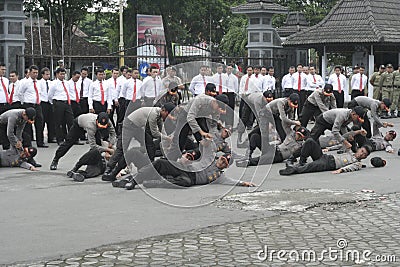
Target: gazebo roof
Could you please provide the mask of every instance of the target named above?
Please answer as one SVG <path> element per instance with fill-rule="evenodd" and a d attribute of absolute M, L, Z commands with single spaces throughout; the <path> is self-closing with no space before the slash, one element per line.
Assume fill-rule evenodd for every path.
<path fill-rule="evenodd" d="M 298 32 L 304 30 L 309 27 L 309 24 L 305 17 L 303 13 L 299 12 L 289 12 L 289 13 L 283 26 L 279 27 L 277 31 L 281 38 L 282 37 L 286 37 L 293 34 Z"/>
<path fill-rule="evenodd" d="M 233 14 L 243 14 L 258 13 L 262 12 L 275 13 L 286 13 L 288 9 L 287 8 L 273 2 L 273 0 L 247 0 L 247 3 L 234 7 L 231 8 Z"/>
<path fill-rule="evenodd" d="M 283 46 L 310 46 L 314 45 L 316 46 L 334 44 L 342 44 L 344 45 L 366 43 L 375 44 L 373 43 L 381 44 L 386 43 L 391 44 L 400 43 L 400 9 L 398 0 L 340 0 L 335 6 L 321 22 L 309 28 L 288 37 Z"/>

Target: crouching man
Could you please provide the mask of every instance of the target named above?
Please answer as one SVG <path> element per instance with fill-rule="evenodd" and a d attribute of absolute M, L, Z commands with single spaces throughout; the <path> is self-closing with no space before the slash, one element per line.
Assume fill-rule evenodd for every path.
<path fill-rule="evenodd" d="M 302 148 L 301 153 L 300 160 L 298 165 L 289 165 L 284 169 L 279 171 L 280 175 L 290 175 L 295 174 L 317 172 L 328 171 L 332 171 L 332 173 L 337 174 L 345 172 L 351 172 L 360 170 L 362 166 L 361 160 L 367 158 L 371 151 L 371 147 L 366 145 L 361 147 L 354 154 L 350 151 L 342 154 L 332 155 L 323 154 L 322 150 L 319 144 L 314 140 L 310 138 L 304 144 Z M 314 162 L 306 163 L 308 156 L 311 156 Z"/>

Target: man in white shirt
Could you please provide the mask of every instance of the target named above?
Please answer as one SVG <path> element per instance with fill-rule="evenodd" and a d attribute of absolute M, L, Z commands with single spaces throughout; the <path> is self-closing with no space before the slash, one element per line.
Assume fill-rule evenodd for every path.
<path fill-rule="evenodd" d="M 342 67 L 340 66 L 335 66 L 334 70 L 335 74 L 334 72 L 329 78 L 327 84 L 331 84 L 333 87 L 333 93 L 335 97 L 336 101 L 336 104 L 337 108 L 343 108 L 344 104 L 344 97 L 345 91 L 347 87 L 347 80 L 345 75 L 341 74 Z"/>
<path fill-rule="evenodd" d="M 105 74 L 103 69 L 97 69 L 95 72 L 97 80 L 92 83 L 89 88 L 88 100 L 89 108 L 89 112 L 92 113 L 98 114 L 102 112 L 106 112 L 107 114 L 111 114 L 112 104 L 112 98 L 111 93 L 104 79 L 105 78 Z"/>
<path fill-rule="evenodd" d="M 9 79 L 10 83 L 8 87 L 9 99 L 9 103 L 11 103 L 11 109 L 18 109 L 22 108 L 21 102 L 19 98 L 19 88 L 21 84 L 22 83 L 18 80 L 19 78 L 19 76 L 17 71 L 11 71 L 9 77 Z"/>
<path fill-rule="evenodd" d="M 37 79 L 39 70 L 37 66 L 33 65 L 29 69 L 29 73 L 30 77 L 26 81 L 21 84 L 19 92 L 19 97 L 24 109 L 31 107 L 35 109 L 36 113 L 35 122 L 36 142 L 38 147 L 49 147 L 44 144 L 43 127 L 43 115 L 41 105 L 40 90 Z M 24 134 L 31 140 L 26 143 L 30 148 L 32 145 L 28 145 L 33 138 L 33 134 L 32 125 L 30 124 L 25 126 L 24 130 Z"/>
<path fill-rule="evenodd" d="M 255 66 L 253 70 L 254 70 L 253 78 L 255 78 L 255 84 L 257 87 L 258 91 L 263 92 L 264 90 L 265 78 L 261 73 L 261 66 Z"/>
<path fill-rule="evenodd" d="M 40 73 L 42 77 L 38 82 L 39 88 L 40 86 L 41 98 L 41 104 L 43 116 L 43 131 L 46 123 L 48 135 L 48 143 L 56 143 L 55 122 L 54 114 L 53 110 L 53 106 L 49 101 L 48 97 L 48 93 L 50 88 L 50 69 L 46 67 L 41 69 Z"/>
<path fill-rule="evenodd" d="M 229 105 L 230 109 L 227 109 L 226 124 L 227 128 L 229 126 L 233 126 L 234 120 L 234 110 L 236 105 L 235 101 L 236 95 L 237 92 L 238 94 L 239 87 L 238 80 L 237 76 L 232 73 L 232 72 L 234 68 L 234 64 L 229 64 L 226 69 L 226 88 L 224 88 L 224 90 L 223 94 L 227 94 L 229 102 L 228 107 Z"/>
<path fill-rule="evenodd" d="M 295 72 L 295 68 L 294 66 L 290 66 L 289 69 L 289 73 L 285 75 L 282 79 L 281 88 L 282 86 L 283 93 L 283 97 L 287 97 L 294 92 L 293 89 L 293 77 L 292 77 Z"/>
<path fill-rule="evenodd" d="M 207 76 L 208 68 L 209 67 L 204 65 L 200 67 L 200 74 L 199 74 L 193 78 L 191 82 L 189 87 L 189 91 L 194 95 L 192 96 L 196 96 L 200 94 L 204 94 L 207 83 L 212 83 L 212 78 L 209 76 Z"/>
<path fill-rule="evenodd" d="M 105 82 L 108 84 L 108 88 L 110 92 L 112 100 L 112 107 L 110 115 L 109 113 L 109 118 L 113 125 L 116 130 L 117 128 L 114 119 L 114 112 L 119 113 L 119 104 L 118 100 L 120 93 L 121 88 L 118 83 L 119 69 L 115 67 L 112 71 L 112 76 Z"/>
<path fill-rule="evenodd" d="M 261 74 L 262 76 L 266 76 L 267 74 L 267 68 L 264 66 L 262 66 L 261 69 Z"/>
<path fill-rule="evenodd" d="M 154 101 L 158 95 L 159 95 L 162 90 L 162 84 L 161 79 L 158 74 L 159 74 L 159 68 L 155 66 L 151 66 L 149 69 L 150 73 L 150 76 L 147 76 L 143 81 L 143 83 L 140 89 L 140 92 L 141 96 L 144 100 L 144 105 L 148 107 L 154 106 L 153 105 Z"/>
<path fill-rule="evenodd" d="M 65 80 L 65 69 L 60 68 L 56 70 L 56 79 L 51 83 L 50 88 L 48 94 L 49 101 L 53 104 L 55 124 L 57 144 L 61 145 L 64 141 L 67 133 L 65 129 L 69 129 L 72 127 L 74 118 L 71 103 L 71 98 L 74 93 L 67 84 Z"/>
<path fill-rule="evenodd" d="M 89 72 L 88 68 L 85 67 L 81 69 L 81 76 L 79 81 L 78 82 L 80 90 L 80 102 L 82 114 L 84 114 L 89 113 L 88 98 L 89 92 L 89 88 L 92 82 L 93 81 L 89 78 L 88 77 L 88 72 Z"/>
<path fill-rule="evenodd" d="M 360 66 L 359 73 L 356 74 L 352 76 L 351 85 L 352 90 L 351 93 L 351 99 L 353 100 L 355 97 L 360 96 L 367 96 L 367 89 L 368 77 L 364 74 L 365 70 L 366 69 L 362 66 Z"/>
<path fill-rule="evenodd" d="M 8 90 L 9 80 L 5 77 L 4 77 L 6 69 L 6 67 L 4 63 L 0 63 L 0 88 L 1 86 L 0 93 L 0 115 L 10 109 L 10 98 Z"/>
<path fill-rule="evenodd" d="M 264 76 L 264 82 L 262 88 L 263 88 L 263 92 L 267 91 L 271 91 L 274 95 L 276 99 L 277 95 L 276 88 L 276 80 L 274 76 L 274 69 L 272 66 L 268 68 L 268 74 Z"/>
<path fill-rule="evenodd" d="M 71 107 L 73 112 L 74 118 L 75 118 L 82 114 L 82 112 L 80 104 L 80 98 L 79 94 L 80 94 L 79 82 L 80 76 L 80 72 L 78 71 L 74 71 L 71 76 L 71 79 L 66 82 L 67 85 L 71 94 L 70 96 L 71 100 Z"/>
<path fill-rule="evenodd" d="M 117 118 L 117 124 L 120 123 L 122 123 L 125 116 L 126 106 L 125 102 L 125 98 L 121 97 L 121 91 L 125 82 L 130 78 L 126 77 L 128 76 L 128 69 L 130 69 L 126 66 L 121 66 L 119 70 L 121 75 L 117 78 L 117 83 L 119 95 L 118 98 Z M 116 131 L 118 128 L 117 126 Z M 130 77 L 132 76 L 131 74 Z"/>
<path fill-rule="evenodd" d="M 292 75 L 293 79 L 293 92 L 299 94 L 300 99 L 297 111 L 298 116 L 299 118 L 304 104 L 307 98 L 306 90 L 307 86 L 307 76 L 303 71 L 303 65 L 298 63 L 297 68 L 297 72 L 296 72 Z"/>
<path fill-rule="evenodd" d="M 128 115 L 142 106 L 142 101 L 141 88 L 143 83 L 139 78 L 139 70 L 135 67 L 131 69 L 133 70 L 128 70 L 127 73 L 127 79 L 123 86 L 121 90 L 120 97 L 124 98 L 125 108 L 127 115 Z"/>
<path fill-rule="evenodd" d="M 222 64 L 218 64 L 216 69 L 216 73 L 212 76 L 212 82 L 215 84 L 218 94 L 222 94 L 224 90 L 226 87 L 226 76 L 223 72 L 223 70 L 224 68 Z"/>
<path fill-rule="evenodd" d="M 316 73 L 315 67 L 311 66 L 310 68 L 309 66 L 309 73 L 307 76 L 307 97 L 313 93 L 316 89 L 320 89 L 324 88 L 324 85 L 325 83 L 321 76 L 317 74 Z"/>

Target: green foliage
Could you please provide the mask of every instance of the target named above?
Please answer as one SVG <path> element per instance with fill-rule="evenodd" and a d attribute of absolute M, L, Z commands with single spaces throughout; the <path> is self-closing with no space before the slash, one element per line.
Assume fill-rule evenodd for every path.
<path fill-rule="evenodd" d="M 229 56 L 245 56 L 246 54 L 247 36 L 247 32 L 246 28 L 248 23 L 248 19 L 244 16 L 238 16 L 233 18 L 229 27 L 229 29 L 223 38 L 219 47 L 222 53 Z"/>

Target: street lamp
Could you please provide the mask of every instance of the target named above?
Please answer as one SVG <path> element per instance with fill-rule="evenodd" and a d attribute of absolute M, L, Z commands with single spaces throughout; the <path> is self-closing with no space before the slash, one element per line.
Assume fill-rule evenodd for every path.
<path fill-rule="evenodd" d="M 119 44 L 119 56 L 120 54 L 119 65 L 121 66 L 125 65 L 124 62 L 124 50 L 123 31 L 123 0 L 120 0 L 119 3 L 119 26 L 120 30 L 119 37 L 120 37 Z"/>

